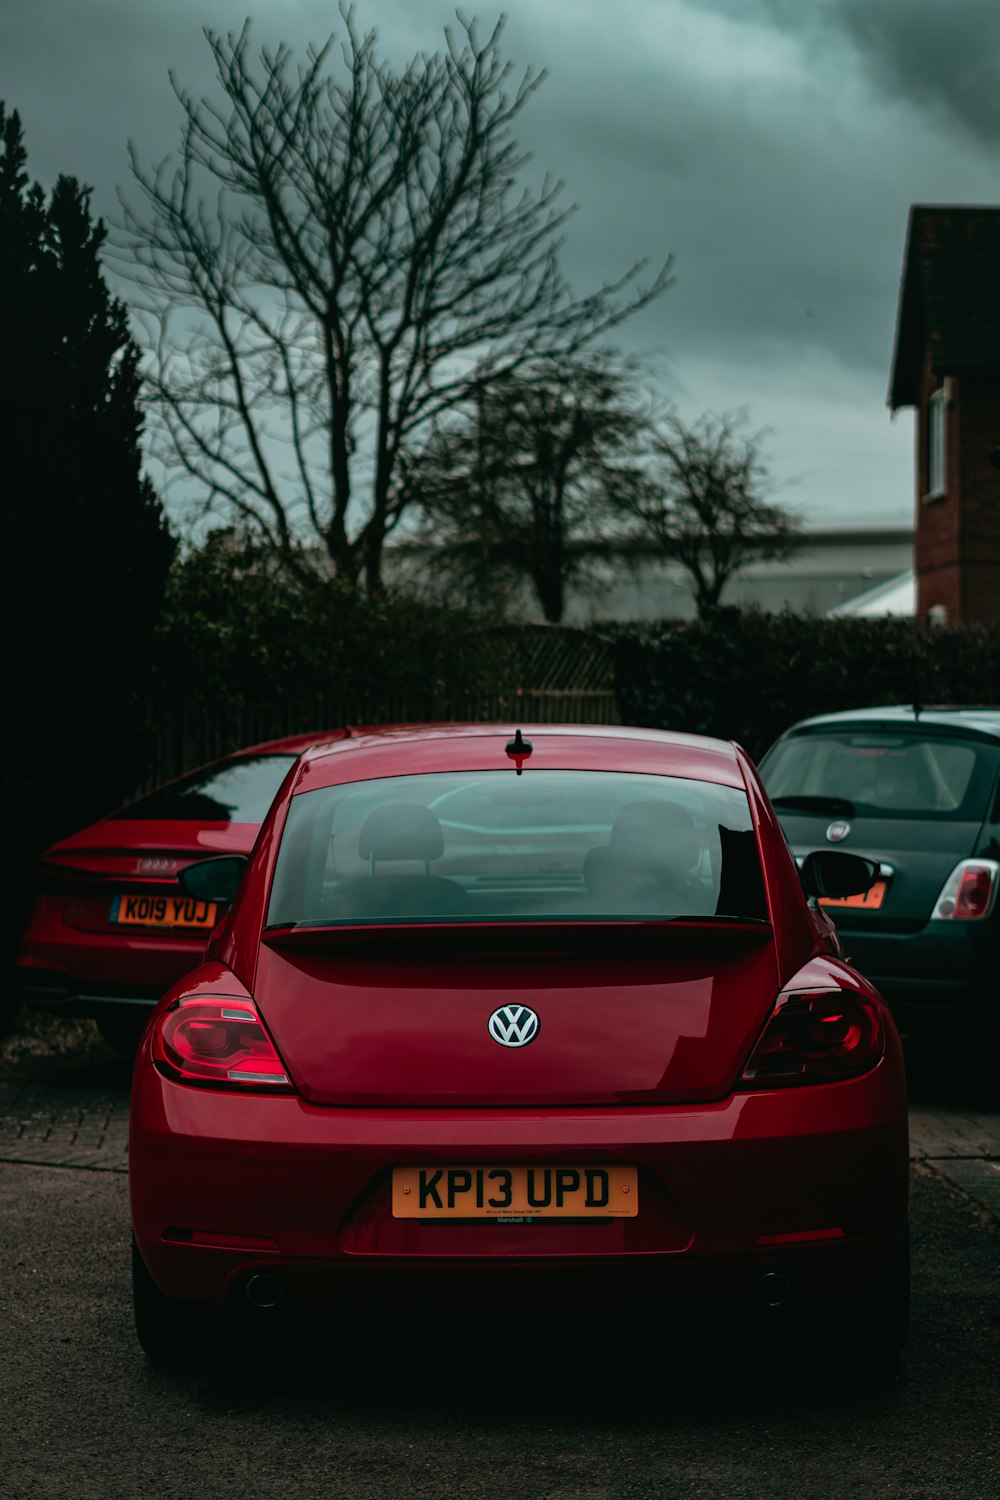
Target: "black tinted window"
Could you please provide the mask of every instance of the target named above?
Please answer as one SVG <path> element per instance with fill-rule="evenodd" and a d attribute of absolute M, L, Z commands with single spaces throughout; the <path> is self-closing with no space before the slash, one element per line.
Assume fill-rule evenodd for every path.
<path fill-rule="evenodd" d="M 677 778 L 607 772 L 545 770 L 517 780 L 507 771 L 441 773 L 369 781 L 300 793 L 294 798 L 285 827 L 269 907 L 268 924 L 427 920 L 474 921 L 615 919 L 620 917 L 723 916 L 764 920 L 766 911 L 757 843 L 746 795 L 742 790 Z"/>
<path fill-rule="evenodd" d="M 113 815 L 118 819 L 185 820 L 203 822 L 262 822 L 294 757 L 279 754 L 226 760 L 177 780 L 128 805 Z"/>
<path fill-rule="evenodd" d="M 998 753 L 986 743 L 947 737 L 846 730 L 795 735 L 775 746 L 762 763 L 761 773 L 770 797 L 778 804 L 785 797 L 837 798 L 849 803 L 858 815 L 976 821 L 984 818 Z"/>

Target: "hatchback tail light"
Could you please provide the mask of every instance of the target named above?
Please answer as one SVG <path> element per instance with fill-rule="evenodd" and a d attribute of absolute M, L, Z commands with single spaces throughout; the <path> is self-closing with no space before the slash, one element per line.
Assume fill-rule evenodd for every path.
<path fill-rule="evenodd" d="M 242 1000 L 201 997 L 180 1002 L 163 1015 L 152 1034 L 152 1057 L 159 1071 L 173 1080 L 206 1087 L 262 1091 L 294 1092 L 293 1087 L 278 1053 L 252 1003 Z"/>
<path fill-rule="evenodd" d="M 932 919 L 975 920 L 987 916 L 994 906 L 1000 866 L 997 861 L 985 859 L 965 859 L 957 865 L 942 888 L 931 914 Z"/>
<path fill-rule="evenodd" d="M 746 1089 L 829 1082 L 853 1077 L 872 1069 L 884 1053 L 884 1032 L 877 1005 L 859 993 L 847 990 L 783 992 L 743 1072 L 739 1086 Z"/>

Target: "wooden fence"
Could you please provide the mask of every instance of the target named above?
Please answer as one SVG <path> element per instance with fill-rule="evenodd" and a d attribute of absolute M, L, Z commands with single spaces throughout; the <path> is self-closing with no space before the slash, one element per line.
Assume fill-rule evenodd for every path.
<path fill-rule="evenodd" d="M 150 754 L 142 792 L 191 769 L 242 747 L 293 734 L 321 732 L 346 725 L 439 722 L 498 722 L 504 725 L 572 723 L 605 724 L 620 723 L 614 685 L 614 655 L 610 643 L 589 632 L 556 626 L 509 626 L 477 632 L 473 638 L 483 664 L 482 677 L 494 685 L 487 691 L 468 692 L 430 684 L 425 692 L 401 695 L 386 691 L 349 699 L 330 692 L 284 691 L 260 702 L 206 693 L 202 683 L 197 694 L 186 692 L 184 681 L 176 682 L 143 705 Z"/>

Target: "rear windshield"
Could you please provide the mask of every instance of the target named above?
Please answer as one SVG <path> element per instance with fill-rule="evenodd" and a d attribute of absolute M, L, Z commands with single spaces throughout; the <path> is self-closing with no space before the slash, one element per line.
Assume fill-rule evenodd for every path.
<path fill-rule="evenodd" d="M 116 819 L 167 820 L 261 823 L 295 756 L 277 754 L 224 760 L 183 777 L 126 806 L 112 815 Z"/>
<path fill-rule="evenodd" d="M 939 820 L 981 821 L 985 815 L 997 761 L 997 751 L 989 744 L 950 738 L 845 730 L 803 734 L 778 743 L 761 764 L 761 774 L 769 794 L 779 810 L 783 797 L 837 798 L 850 803 L 855 815 L 895 818 L 930 818 Z"/>
<path fill-rule="evenodd" d="M 596 772 L 535 771 L 519 779 L 508 770 L 389 778 L 305 792 L 293 798 L 279 852 L 268 912 L 268 925 L 425 921 L 487 921 L 713 915 L 764 920 L 766 913 L 757 845 L 746 794 L 731 788 L 676 778 Z"/>

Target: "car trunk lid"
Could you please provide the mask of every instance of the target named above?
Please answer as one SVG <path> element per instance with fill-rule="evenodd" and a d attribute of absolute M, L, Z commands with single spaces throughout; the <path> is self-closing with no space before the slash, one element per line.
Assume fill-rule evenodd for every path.
<path fill-rule="evenodd" d="M 778 808 L 780 819 L 797 859 L 814 851 L 836 847 L 878 862 L 881 874 L 868 895 L 835 904 L 823 902 L 839 927 L 895 927 L 900 930 L 915 929 L 927 922 L 944 883 L 959 860 L 971 856 L 976 848 L 982 823 L 945 820 L 890 818 L 855 816 L 844 820 Z"/>
<path fill-rule="evenodd" d="M 103 933 L 128 928 L 184 932 L 211 930 L 219 913 L 197 911 L 178 885 L 177 872 L 198 860 L 220 854 L 250 852 L 258 825 L 222 824 L 211 826 L 191 822 L 173 821 L 154 824 L 122 821 L 100 823 L 47 850 L 38 868 L 39 893 L 59 900 L 64 921 L 81 932 Z"/>
<path fill-rule="evenodd" d="M 778 986 L 773 941 L 767 924 L 663 931 L 665 924 L 628 924 L 628 932 L 557 931 L 556 924 L 546 930 L 429 928 L 419 932 L 268 934 L 260 952 L 254 997 L 301 1094 L 317 1104 L 391 1107 L 534 1105 L 572 1106 L 695 1101 L 724 1097 L 731 1088 L 774 1002 Z M 515 1041 L 529 1010 L 537 1019 L 537 1030 L 526 1045 L 504 1044 L 505 1033 Z"/>

